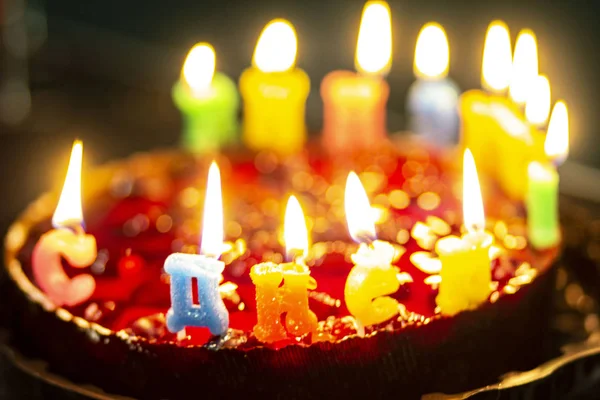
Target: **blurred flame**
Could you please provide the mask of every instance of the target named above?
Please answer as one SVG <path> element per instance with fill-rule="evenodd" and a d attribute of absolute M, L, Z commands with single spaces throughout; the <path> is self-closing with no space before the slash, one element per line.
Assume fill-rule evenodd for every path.
<path fill-rule="evenodd" d="M 489 26 L 487 31 L 484 48 L 482 68 L 482 86 L 491 92 L 500 93 L 507 89 L 510 83 L 510 78 L 512 66 L 512 55 L 509 31 L 507 25 L 501 21 L 493 21 Z"/>
<path fill-rule="evenodd" d="M 542 126 L 547 122 L 550 111 L 551 103 L 551 93 L 550 84 L 547 77 L 544 75 L 539 75 L 533 80 L 526 104 L 525 111 L 527 120 L 532 124 L 538 126 Z"/>
<path fill-rule="evenodd" d="M 418 36 L 415 53 L 414 72 L 417 77 L 424 78 L 443 78 L 448 75 L 449 61 L 449 47 L 447 37 L 443 28 L 439 23 L 431 22 L 423 26 Z"/>
<path fill-rule="evenodd" d="M 205 198 L 203 219 L 202 238 L 200 253 L 209 257 L 219 258 L 223 251 L 224 247 L 223 206 L 222 199 L 220 169 L 213 160 L 209 169 Z"/>
<path fill-rule="evenodd" d="M 295 64 L 297 49 L 297 38 L 295 30 L 291 23 L 283 19 L 275 19 L 268 23 L 260 35 L 253 57 L 253 63 L 260 71 L 269 73 L 276 72 L 283 72 L 292 68 Z"/>
<path fill-rule="evenodd" d="M 471 151 L 467 148 L 464 153 L 463 164 L 463 218 L 464 224 L 468 231 L 472 233 L 483 231 L 485 227 L 485 219 L 482 196 L 476 166 Z"/>
<path fill-rule="evenodd" d="M 284 239 L 286 247 L 286 253 L 290 255 L 301 252 L 304 257 L 308 255 L 309 241 L 308 232 L 305 217 L 299 202 L 296 197 L 292 195 L 288 200 L 284 220 Z"/>
<path fill-rule="evenodd" d="M 553 108 L 548 128 L 545 144 L 545 153 L 559 165 L 565 161 L 569 152 L 569 120 L 567 107 L 564 101 L 558 101 Z"/>
<path fill-rule="evenodd" d="M 201 94 L 209 92 L 215 71 L 216 59 L 214 48 L 209 43 L 198 43 L 192 48 L 188 54 L 182 69 L 182 74 L 185 81 L 192 91 L 196 94 Z"/>
<path fill-rule="evenodd" d="M 384 1 L 368 1 L 363 10 L 359 31 L 355 61 L 356 69 L 363 74 L 378 74 L 383 75 L 390 71 L 391 65 L 392 45 L 391 12 L 388 4 Z"/>
<path fill-rule="evenodd" d="M 512 73 L 510 87 L 510 96 L 514 102 L 521 105 L 525 104 L 528 95 L 530 91 L 533 80 L 538 76 L 538 53 L 536 36 L 531 30 L 525 29 L 519 33 L 515 47 L 513 61 Z"/>
<path fill-rule="evenodd" d="M 367 239 L 376 239 L 375 223 L 371 206 L 366 192 L 361 182 L 356 173 L 352 171 L 348 176 L 345 189 L 345 211 L 349 232 L 352 238 L 357 242 L 363 242 Z"/>
<path fill-rule="evenodd" d="M 83 146 L 81 140 L 75 140 L 73 144 L 67 172 L 62 190 L 56 209 L 52 218 L 52 223 L 55 228 L 70 226 L 76 224 L 81 225 L 83 222 L 83 218 L 81 196 L 81 180 L 82 158 Z"/>

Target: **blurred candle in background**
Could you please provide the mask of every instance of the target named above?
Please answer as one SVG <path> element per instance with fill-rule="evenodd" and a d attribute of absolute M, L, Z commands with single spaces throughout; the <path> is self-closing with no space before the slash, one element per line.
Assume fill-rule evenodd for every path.
<path fill-rule="evenodd" d="M 459 92 L 458 86 L 448 77 L 449 61 L 449 48 L 446 34 L 442 26 L 431 21 L 422 28 L 418 37 L 415 52 L 414 71 L 417 79 L 411 86 L 408 93 L 407 107 L 410 131 L 426 138 L 433 144 L 446 145 L 456 144 L 458 140 L 458 111 L 457 107 Z"/>
<path fill-rule="evenodd" d="M 355 63 L 358 74 L 348 71 L 335 71 L 327 75 L 322 82 L 321 90 L 324 106 L 323 139 L 325 148 L 333 153 L 346 152 L 376 146 L 386 138 L 386 106 L 389 94 L 389 87 L 383 78 L 391 68 L 392 45 L 391 14 L 388 4 L 383 1 L 368 1 L 363 10 L 357 45 Z"/>
<path fill-rule="evenodd" d="M 544 149 L 547 156 L 556 166 L 562 165 L 568 156 L 569 148 L 569 120 L 567 107 L 564 101 L 557 101 L 553 108 L 548 127 Z"/>
<path fill-rule="evenodd" d="M 297 48 L 297 39 L 295 29 L 287 20 L 275 19 L 266 26 L 260 36 L 254 54 L 252 67 L 245 70 L 240 77 L 240 89 L 244 103 L 243 138 L 246 145 L 255 151 L 268 150 L 283 155 L 301 152 L 306 140 L 305 107 L 310 88 L 309 76 L 302 70 L 295 67 Z"/>
<path fill-rule="evenodd" d="M 549 80 L 545 75 L 539 75 L 533 78 L 530 90 L 528 91 L 526 104 L 525 107 L 525 115 L 529 123 L 540 129 L 545 127 L 549 116 L 551 105 L 551 92 Z"/>
<path fill-rule="evenodd" d="M 538 57 L 537 42 L 535 34 L 530 29 L 524 29 L 519 32 L 514 51 L 511 81 L 509 90 L 510 96 L 514 103 L 520 106 L 524 106 L 534 80 L 538 75 Z"/>
<path fill-rule="evenodd" d="M 235 141 L 237 129 L 237 116 L 239 105 L 239 99 L 235 83 L 227 76 L 219 72 L 215 72 L 216 60 L 215 51 L 209 43 L 199 43 L 190 50 L 182 69 L 181 78 L 173 85 L 172 94 L 174 102 L 181 112 L 184 120 L 184 128 L 182 140 L 184 147 L 192 151 L 201 153 L 214 151 Z"/>

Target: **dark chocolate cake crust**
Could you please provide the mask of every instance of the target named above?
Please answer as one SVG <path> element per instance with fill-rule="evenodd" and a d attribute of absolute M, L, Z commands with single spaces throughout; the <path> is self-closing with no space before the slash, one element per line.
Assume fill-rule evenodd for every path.
<path fill-rule="evenodd" d="M 334 398 L 366 396 L 381 398 L 389 396 L 411 398 L 433 392 L 456 393 L 494 382 L 506 371 L 530 369 L 545 359 L 542 340 L 548 328 L 554 270 L 549 263 L 537 267 L 539 272 L 536 278 L 513 294 L 504 296 L 473 311 L 465 312 L 451 318 L 437 318 L 427 324 L 409 326 L 399 331 L 380 331 L 365 337 L 351 336 L 335 343 L 319 342 L 308 346 L 290 345 L 277 350 L 264 347 L 256 347 L 246 350 L 219 348 L 219 343 L 212 342 L 204 346 L 179 346 L 174 343 L 158 343 L 121 331 L 116 332 L 55 307 L 27 277 L 17 256 L 30 233 L 30 228 L 49 217 L 54 203 L 52 196 L 45 196 L 32 205 L 11 229 L 6 239 L 5 265 L 14 285 L 10 286 L 11 327 L 14 346 L 28 356 L 45 359 L 51 370 L 75 382 L 93 384 L 110 393 L 142 398 L 187 398 L 204 394 L 220 398 L 242 398 L 262 396 L 266 398 Z M 95 181 L 99 188 L 109 179 L 114 165 L 98 170 Z"/>

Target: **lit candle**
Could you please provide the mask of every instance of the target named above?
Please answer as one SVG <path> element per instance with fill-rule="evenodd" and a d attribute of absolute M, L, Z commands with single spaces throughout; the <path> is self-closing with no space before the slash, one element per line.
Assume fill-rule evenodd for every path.
<path fill-rule="evenodd" d="M 253 58 L 253 66 L 244 71 L 240 79 L 240 89 L 244 102 L 243 138 L 246 145 L 253 150 L 269 150 L 283 155 L 297 153 L 302 150 L 306 139 L 305 106 L 310 88 L 310 82 L 306 73 L 295 66 L 297 47 L 297 37 L 293 26 L 287 20 L 277 19 L 270 22 L 264 29 L 258 41 Z"/>
<path fill-rule="evenodd" d="M 530 29 L 524 29 L 518 34 L 514 52 L 512 73 L 510 86 L 509 90 L 510 96 L 514 103 L 520 106 L 524 106 L 527 100 L 527 97 L 530 92 L 532 83 L 538 75 L 538 59 L 537 42 L 535 34 Z"/>
<path fill-rule="evenodd" d="M 386 321 L 398 314 L 399 303 L 387 295 L 395 293 L 399 288 L 400 284 L 397 277 L 399 270 L 392 265 L 395 255 L 395 250 L 390 243 L 376 239 L 375 227 L 372 210 L 366 193 L 357 175 L 353 171 L 348 175 L 345 192 L 345 209 L 349 231 L 352 238 L 360 244 L 356 253 L 351 256 L 354 265 L 347 278 L 344 293 L 345 302 L 349 311 L 363 327 Z"/>
<path fill-rule="evenodd" d="M 549 80 L 545 75 L 539 75 L 534 77 L 531 83 L 531 88 L 528 94 L 525 109 L 525 115 L 529 123 L 539 128 L 543 128 L 548 120 L 551 104 L 551 92 Z"/>
<path fill-rule="evenodd" d="M 487 174 L 494 175 L 497 161 L 497 153 L 496 148 L 498 136 L 502 134 L 502 128 L 494 119 L 493 114 L 501 115 L 496 121 L 503 119 L 502 115 L 512 114 L 513 110 L 508 107 L 510 103 L 503 97 L 509 87 L 512 64 L 512 57 L 509 30 L 505 23 L 501 21 L 493 21 L 488 28 L 485 41 L 482 65 L 482 85 L 490 95 L 478 90 L 467 91 L 460 97 L 461 123 L 461 132 L 463 147 L 470 149 L 479 168 Z"/>
<path fill-rule="evenodd" d="M 558 213 L 558 192 L 559 176 L 556 170 L 556 166 L 549 162 L 544 163 L 531 162 L 528 169 L 528 187 L 526 200 L 527 210 L 527 224 L 529 240 L 533 247 L 539 249 L 546 249 L 557 245 L 560 240 L 560 231 Z M 556 165 L 560 165 L 567 157 L 569 145 L 568 140 L 569 135 L 567 107 L 563 102 L 558 102 L 555 106 L 551 118 L 545 143 L 545 150 L 548 156 Z"/>
<path fill-rule="evenodd" d="M 208 152 L 216 150 L 235 141 L 237 129 L 237 116 L 239 104 L 239 99 L 235 83 L 223 73 L 215 72 L 216 57 L 213 47 L 206 43 L 199 43 L 191 49 L 185 61 L 180 78 L 173 87 L 172 92 L 173 100 L 183 115 L 184 121 L 184 130 L 182 138 L 183 145 L 188 149 L 195 152 Z"/>
<path fill-rule="evenodd" d="M 446 34 L 442 26 L 436 23 L 428 23 L 421 30 L 417 40 L 415 53 L 414 70 L 417 80 L 409 89 L 407 105 L 411 132 L 419 134 L 429 139 L 431 143 L 443 145 L 456 144 L 458 139 L 458 113 L 457 109 L 459 90 L 455 82 L 448 77 L 449 59 L 449 48 Z"/>
<path fill-rule="evenodd" d="M 58 306 L 72 306 L 82 303 L 91 297 L 95 289 L 95 280 L 90 274 L 84 274 L 69 278 L 62 267 L 61 258 L 66 259 L 70 266 L 77 268 L 84 268 L 90 266 L 95 260 L 97 255 L 96 242 L 93 236 L 85 233 L 82 226 L 83 222 L 81 199 L 81 187 L 82 145 L 81 141 L 74 141 L 65 182 L 52 221 L 54 229 L 42 235 L 34 248 L 32 255 L 32 268 L 35 281 L 51 300 Z"/>
<path fill-rule="evenodd" d="M 225 265 L 219 258 L 223 249 L 223 211 L 221 189 L 221 180 L 218 166 L 213 162 L 209 169 L 204 209 L 202 239 L 200 255 L 178 253 L 172 254 L 165 260 L 164 269 L 170 276 L 171 307 L 167 314 L 167 328 L 173 333 L 178 332 L 187 327 L 207 327 L 213 335 L 223 335 L 227 332 L 229 323 L 229 314 L 220 295 L 219 288 L 219 282 Z M 197 292 L 198 304 L 193 304 L 192 281 L 194 277 L 197 281 Z"/>
<path fill-rule="evenodd" d="M 308 290 L 316 289 L 316 282 L 310 275 L 310 270 L 303 261 L 308 252 L 308 233 L 304 216 L 300 205 L 295 196 L 291 196 L 288 201 L 284 222 L 284 235 L 287 257 L 292 261 L 282 264 L 268 262 L 255 265 L 251 268 L 250 276 L 256 288 L 257 323 L 252 331 L 261 342 L 270 343 L 286 339 L 290 335 L 294 337 L 299 337 L 315 331 L 317 327 L 317 316 L 309 309 Z M 281 322 L 281 316 L 285 312 L 285 327 Z"/>
<path fill-rule="evenodd" d="M 359 74 L 348 71 L 335 71 L 327 75 L 322 82 L 321 90 L 324 106 L 323 139 L 325 148 L 334 153 L 345 152 L 379 145 L 386 138 L 386 106 L 389 94 L 389 86 L 382 77 L 391 69 L 392 40 L 390 8 L 385 1 L 367 1 L 363 11 L 356 52 L 355 64 Z"/>
<path fill-rule="evenodd" d="M 440 308 L 443 315 L 452 316 L 462 311 L 474 309 L 487 300 L 490 293 L 491 273 L 491 261 L 489 250 L 493 242 L 493 236 L 485 230 L 485 219 L 482 199 L 476 167 L 471 152 L 467 149 L 464 154 L 463 169 L 463 218 L 467 233 L 460 237 L 451 235 L 438 240 L 435 247 L 442 265 L 441 274 L 441 281 L 436 302 Z"/>

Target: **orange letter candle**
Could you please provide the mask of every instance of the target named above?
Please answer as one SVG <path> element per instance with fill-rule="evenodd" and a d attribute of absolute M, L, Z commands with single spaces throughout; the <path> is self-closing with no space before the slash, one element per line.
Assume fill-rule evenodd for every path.
<path fill-rule="evenodd" d="M 308 234 L 304 217 L 299 203 L 295 196 L 291 196 L 287 204 L 284 226 L 284 236 L 288 257 L 293 261 L 283 264 L 277 264 L 270 262 L 258 264 L 252 267 L 250 276 L 256 287 L 257 324 L 254 328 L 254 333 L 260 341 L 270 343 L 285 339 L 290 335 L 294 337 L 299 337 L 315 331 L 317 327 L 317 316 L 309 309 L 308 290 L 316 289 L 316 282 L 310 275 L 310 269 L 305 265 L 303 260 L 308 251 Z M 285 328 L 281 323 L 281 316 L 285 312 Z"/>
<path fill-rule="evenodd" d="M 384 241 L 375 240 L 375 227 L 370 204 L 366 193 L 357 175 L 352 171 L 347 178 L 345 194 L 345 207 L 349 231 L 353 239 L 360 243 L 358 251 L 351 256 L 354 265 L 347 278 L 344 293 L 345 302 L 349 311 L 363 327 L 383 322 L 395 316 L 398 312 L 399 303 L 387 295 L 395 293 L 399 289 L 400 284 L 397 278 L 398 269 L 392 265 L 395 255 L 395 249 L 391 244 Z"/>
<path fill-rule="evenodd" d="M 90 274 L 79 275 L 71 279 L 66 274 L 62 266 L 61 257 L 64 257 L 71 266 L 77 268 L 85 268 L 93 263 L 97 255 L 96 242 L 94 237 L 85 233 L 82 227 L 83 219 L 81 201 L 81 180 L 82 144 L 79 140 L 74 142 L 68 169 L 65 181 L 57 207 L 52 219 L 53 224 L 56 228 L 42 235 L 34 248 L 32 256 L 32 265 L 35 281 L 51 300 L 58 306 L 73 306 L 81 303 L 90 298 L 95 289 L 95 280 Z"/>
<path fill-rule="evenodd" d="M 386 137 L 386 106 L 389 94 L 389 86 L 382 77 L 390 70 L 392 49 L 391 14 L 388 4 L 383 1 L 368 1 L 363 11 L 357 46 L 355 63 L 359 74 L 348 71 L 335 71 L 327 75 L 322 82 L 321 91 L 324 107 L 323 138 L 325 148 L 332 152 L 348 152 L 353 149 L 372 147 L 380 143 Z"/>
<path fill-rule="evenodd" d="M 442 265 L 441 274 L 441 281 L 436 302 L 441 309 L 443 315 L 452 316 L 462 311 L 476 308 L 487 299 L 490 293 L 491 273 L 491 262 L 489 250 L 493 242 L 493 236 L 485 230 L 485 219 L 483 205 L 476 168 L 471 152 L 467 149 L 464 154 L 463 171 L 463 217 L 467 233 L 460 237 L 451 235 L 438 240 L 435 247 Z"/>
<path fill-rule="evenodd" d="M 244 102 L 243 138 L 246 145 L 255 151 L 268 150 L 284 155 L 300 152 L 303 148 L 306 138 L 305 113 L 305 105 L 310 89 L 310 80 L 303 70 L 294 67 L 297 49 L 297 39 L 295 30 L 289 22 L 281 19 L 277 19 L 270 22 L 264 29 L 258 41 L 253 58 L 253 66 L 244 71 L 240 79 L 240 89 Z"/>

